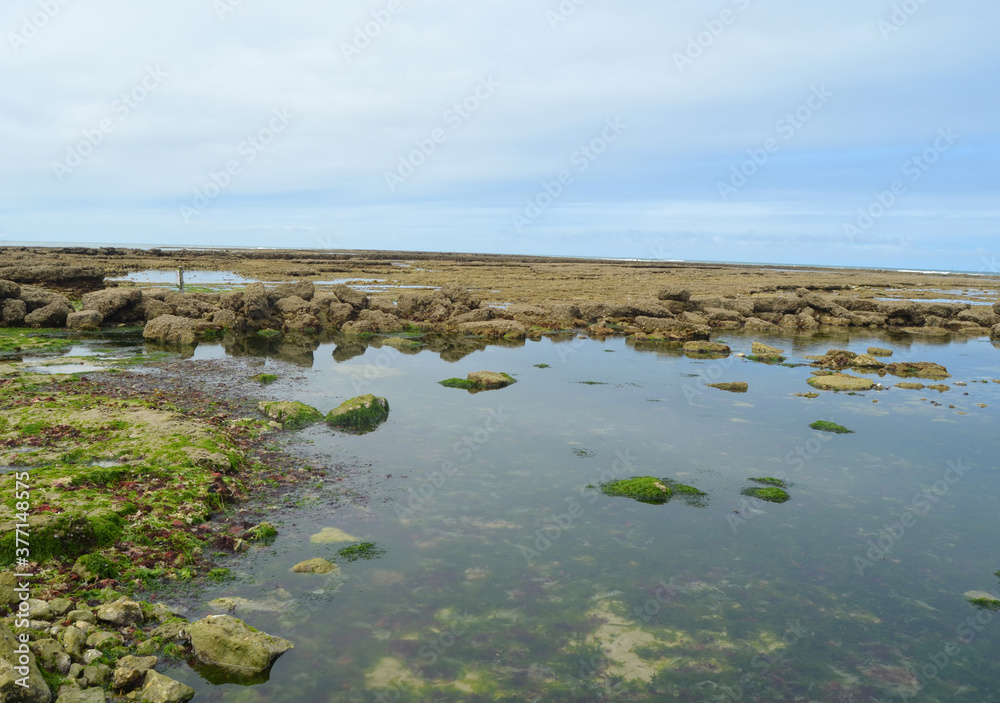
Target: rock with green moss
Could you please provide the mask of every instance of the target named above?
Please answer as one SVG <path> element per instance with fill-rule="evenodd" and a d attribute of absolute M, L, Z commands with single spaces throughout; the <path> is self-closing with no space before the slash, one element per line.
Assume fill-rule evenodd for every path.
<path fill-rule="evenodd" d="M 815 388 L 820 390 L 841 391 L 867 391 L 874 387 L 874 382 L 868 379 L 841 373 L 832 373 L 813 376 L 808 379 L 808 383 Z"/>
<path fill-rule="evenodd" d="M 381 424 L 387 420 L 389 413 L 389 404 L 385 398 L 377 397 L 371 394 L 367 394 L 346 401 L 328 413 L 325 420 L 328 425 L 343 430 L 360 434 L 374 431 Z"/>
<path fill-rule="evenodd" d="M 885 366 L 884 369 L 887 373 L 901 377 L 913 377 L 936 380 L 942 380 L 951 377 L 947 370 L 944 366 L 931 362 L 899 362 Z"/>
<path fill-rule="evenodd" d="M 815 422 L 810 425 L 810 428 L 819 431 L 841 434 L 846 434 L 853 433 L 853 431 L 833 422 L 821 420 Z"/>
<path fill-rule="evenodd" d="M 258 409 L 268 417 L 280 423 L 287 429 L 296 429 L 323 421 L 323 415 L 319 410 L 298 401 L 261 401 L 258 405 Z"/>
<path fill-rule="evenodd" d="M 229 615 L 211 615 L 188 625 L 187 630 L 195 659 L 202 664 L 210 666 L 219 674 L 235 682 L 254 680 L 261 675 L 267 673 L 276 659 L 287 651 L 293 648 L 293 644 L 287 640 L 254 630 L 241 620 Z"/>
<path fill-rule="evenodd" d="M 516 382 L 514 378 L 505 373 L 485 371 L 469 373 L 466 379 L 452 378 L 440 382 L 441 385 L 452 388 L 459 388 L 467 390 L 471 393 L 504 388 Z"/>
<path fill-rule="evenodd" d="M 690 341 L 685 343 L 682 348 L 687 356 L 698 358 L 719 358 L 727 356 L 731 353 L 731 348 L 726 344 L 717 342 L 703 341 Z"/>
<path fill-rule="evenodd" d="M 709 388 L 710 387 L 730 392 L 739 393 L 746 393 L 748 390 L 748 384 L 745 382 L 723 382 L 706 384 Z"/>
<path fill-rule="evenodd" d="M 140 684 L 145 677 L 147 672 L 153 669 L 159 660 L 156 656 L 140 656 L 128 655 L 118 659 L 116 668 L 113 673 L 111 686 L 114 690 L 126 692 L 131 690 Z"/>
<path fill-rule="evenodd" d="M 261 373 L 254 376 L 252 379 L 263 385 L 268 385 L 273 383 L 279 380 L 279 376 L 272 374 L 265 373 Z"/>
<path fill-rule="evenodd" d="M 751 355 L 764 359 L 773 359 L 782 358 L 784 350 L 779 349 L 757 342 L 753 342 L 751 348 Z"/>
<path fill-rule="evenodd" d="M 115 578 L 119 575 L 119 570 L 116 564 L 104 555 L 99 553 L 92 553 L 80 556 L 76 561 L 73 567 L 73 573 L 77 574 L 84 582 L 93 582 L 99 580 L 111 578 Z"/>
<path fill-rule="evenodd" d="M 273 541 L 278 533 L 276 529 L 270 522 L 263 521 L 247 531 L 247 537 L 252 541 L 266 542 Z"/>
<path fill-rule="evenodd" d="M 153 670 L 149 670 L 146 674 L 139 696 L 139 703 L 186 703 L 192 699 L 196 693 L 195 689 L 168 677 Z"/>
<path fill-rule="evenodd" d="M 605 495 L 630 498 L 639 502 L 651 504 L 662 504 L 667 502 L 675 495 L 689 501 L 693 499 L 697 501 L 706 497 L 705 493 L 693 487 L 672 480 L 645 476 L 608 482 L 601 485 L 600 489 Z"/>
<path fill-rule="evenodd" d="M 789 500 L 790 496 L 785 489 L 789 486 L 787 483 L 780 479 L 769 477 L 757 477 L 748 479 L 750 481 L 761 485 L 743 489 L 741 493 L 748 496 L 775 503 L 783 503 Z"/>
<path fill-rule="evenodd" d="M 96 613 L 97 619 L 119 627 L 127 627 L 142 622 L 144 618 L 141 606 L 138 602 L 124 598 L 120 598 L 112 602 L 107 603 L 97 608 Z"/>

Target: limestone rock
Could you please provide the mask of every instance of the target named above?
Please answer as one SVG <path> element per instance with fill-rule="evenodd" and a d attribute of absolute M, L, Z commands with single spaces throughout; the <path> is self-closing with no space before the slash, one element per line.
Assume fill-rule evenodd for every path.
<path fill-rule="evenodd" d="M 83 310 L 93 310 L 99 312 L 104 320 L 111 322 L 128 322 L 138 319 L 135 309 L 143 300 L 142 290 L 138 288 L 110 288 L 83 295 L 81 301 Z"/>
<path fill-rule="evenodd" d="M 330 572 L 337 568 L 336 565 L 323 558 L 318 557 L 300 562 L 294 565 L 290 570 L 296 573 L 308 573 L 325 574 Z"/>
<path fill-rule="evenodd" d="M 134 601 L 124 598 L 120 598 L 112 603 L 107 603 L 97 608 L 96 613 L 97 618 L 102 621 L 107 622 L 119 627 L 126 627 L 143 621 L 143 616 L 140 604 Z"/>
<path fill-rule="evenodd" d="M 874 382 L 868 379 L 840 373 L 832 373 L 834 374 L 813 376 L 808 379 L 808 383 L 815 388 L 822 390 L 845 391 L 864 391 L 869 390 L 874 387 Z"/>
<path fill-rule="evenodd" d="M 196 342 L 197 325 L 193 320 L 175 315 L 161 315 L 147 323 L 143 333 L 143 338 L 172 344 L 193 346 Z"/>
<path fill-rule="evenodd" d="M 784 352 L 784 350 L 779 349 L 757 342 L 752 343 L 751 352 L 754 356 L 772 358 L 781 356 Z"/>
<path fill-rule="evenodd" d="M 144 682 L 140 692 L 139 703 L 185 703 L 193 698 L 196 692 L 193 688 L 150 669 L 146 674 Z"/>
<path fill-rule="evenodd" d="M 75 330 L 98 330 L 103 322 L 103 317 L 100 312 L 93 310 L 85 310 L 71 313 L 67 316 L 66 323 L 67 328 Z"/>
<path fill-rule="evenodd" d="M 670 300 L 685 303 L 689 301 L 691 297 L 690 291 L 679 286 L 667 286 L 660 289 L 657 296 L 659 300 Z"/>
<path fill-rule="evenodd" d="M 287 640 L 252 630 L 242 621 L 229 615 L 212 615 L 190 624 L 187 629 L 195 657 L 198 661 L 215 667 L 237 677 L 249 677 L 266 672 L 280 655 L 293 648 L 293 644 Z"/>
<path fill-rule="evenodd" d="M 158 660 L 156 656 L 139 657 L 131 655 L 127 655 L 118 660 L 117 665 L 112 677 L 112 688 L 119 691 L 127 691 L 136 687 L 145 677 L 147 672 L 156 666 Z"/>
<path fill-rule="evenodd" d="M 65 325 L 67 318 L 72 312 L 72 308 L 59 301 L 57 301 L 28 313 L 24 319 L 24 325 L 30 327 L 37 327 L 52 328 L 61 327 Z"/>
<path fill-rule="evenodd" d="M 3 324 L 10 326 L 18 326 L 22 324 L 27 314 L 27 305 L 23 300 L 7 299 L 2 302 L 2 311 L 0 311 Z"/>
<path fill-rule="evenodd" d="M 297 428 L 323 421 L 323 416 L 319 410 L 298 401 L 261 401 L 258 405 L 258 409 L 270 418 L 281 423 L 286 428 Z"/>
<path fill-rule="evenodd" d="M 877 357 L 891 357 L 894 351 L 887 349 L 875 347 L 868 347 L 867 352 L 870 356 Z"/>
<path fill-rule="evenodd" d="M 21 293 L 21 287 L 16 282 L 0 279 L 0 300 L 7 299 L 15 299 L 19 297 Z"/>

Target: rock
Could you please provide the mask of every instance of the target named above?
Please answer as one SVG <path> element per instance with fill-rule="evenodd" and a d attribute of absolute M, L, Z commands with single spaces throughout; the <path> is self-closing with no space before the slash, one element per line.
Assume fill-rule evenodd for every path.
<path fill-rule="evenodd" d="M 258 282 L 254 282 L 247 286 L 243 292 L 243 314 L 251 320 L 256 321 L 264 320 L 270 317 L 270 311 L 269 300 L 263 284 Z"/>
<path fill-rule="evenodd" d="M 157 665 L 158 658 L 154 656 L 139 657 L 131 655 L 127 655 L 118 660 L 112 679 L 111 687 L 115 690 L 122 691 L 128 691 L 136 687 L 145 677 L 147 672 Z"/>
<path fill-rule="evenodd" d="M 383 332 L 398 332 L 404 330 L 404 324 L 397 316 L 375 310 L 365 309 L 360 312 L 357 320 L 343 324 L 342 328 L 344 332 L 355 334 Z"/>
<path fill-rule="evenodd" d="M 361 541 L 355 537 L 338 528 L 324 527 L 321 531 L 310 536 L 310 542 L 314 544 L 325 544 L 345 542 L 356 542 Z"/>
<path fill-rule="evenodd" d="M 72 663 L 71 657 L 55 639 L 42 639 L 34 641 L 31 645 L 31 649 L 35 654 L 42 668 L 48 671 L 56 671 L 63 675 L 67 674 Z"/>
<path fill-rule="evenodd" d="M 83 690 L 65 685 L 60 688 L 58 697 L 54 703 L 106 703 L 107 699 L 104 691 L 99 688 L 90 688 Z"/>
<path fill-rule="evenodd" d="M 468 382 L 480 389 L 485 390 L 498 389 L 506 387 L 516 382 L 512 377 L 505 373 L 487 371 L 470 372 L 467 377 Z"/>
<path fill-rule="evenodd" d="M 270 298 L 279 302 L 283 299 L 293 297 L 300 299 L 307 303 L 313 300 L 315 293 L 315 286 L 313 282 L 309 281 L 303 281 L 278 285 L 272 290 L 268 292 Z"/>
<path fill-rule="evenodd" d="M 706 384 L 707 386 L 730 392 L 739 393 L 744 393 L 748 391 L 748 384 L 745 382 L 724 382 L 720 383 L 716 383 Z"/>
<path fill-rule="evenodd" d="M 214 312 L 211 320 L 212 324 L 220 328 L 227 329 L 238 327 L 239 319 L 234 311 L 226 309 L 221 309 Z"/>
<path fill-rule="evenodd" d="M 308 302 L 301 298 L 296 296 L 290 296 L 276 300 L 275 307 L 282 315 L 294 315 L 308 310 L 309 306 Z"/>
<path fill-rule="evenodd" d="M 0 701 L 24 703 L 49 703 L 52 699 L 51 692 L 36 664 L 34 653 L 28 653 L 27 675 L 22 671 L 15 670 L 15 666 L 20 667 L 18 649 L 21 644 L 6 623 L 0 623 Z M 18 680 L 26 677 L 27 688 L 18 684 Z"/>
<path fill-rule="evenodd" d="M 142 305 L 145 321 L 149 321 L 165 315 L 170 315 L 174 314 L 174 307 L 167 303 L 159 300 L 151 299 L 145 299 Z"/>
<path fill-rule="evenodd" d="M 92 310 L 85 310 L 71 313 L 67 316 L 66 323 L 67 328 L 75 330 L 98 330 L 103 322 L 103 316 L 98 311 Z"/>
<path fill-rule="evenodd" d="M 0 300 L 7 299 L 14 299 L 19 298 L 21 291 L 21 287 L 16 282 L 0 279 Z"/>
<path fill-rule="evenodd" d="M 995 341 L 1000 339 L 1000 323 L 991 328 L 990 335 L 990 339 Z"/>
<path fill-rule="evenodd" d="M 784 350 L 779 349 L 757 342 L 752 343 L 751 351 L 752 355 L 767 358 L 776 358 L 782 356 Z"/>
<path fill-rule="evenodd" d="M 109 680 L 111 671 L 109 666 L 102 664 L 92 664 L 85 667 L 80 678 L 82 682 L 88 687 L 97 687 L 102 686 Z"/>
<path fill-rule="evenodd" d="M 458 325 L 459 330 L 465 333 L 473 335 L 493 338 L 524 339 L 527 331 L 524 325 L 516 321 L 500 319 L 472 322 L 463 322 Z"/>
<path fill-rule="evenodd" d="M 103 654 L 100 650 L 96 649 L 87 649 L 83 655 L 82 660 L 85 665 L 89 665 L 101 658 Z M 89 646 L 89 639 L 88 644 Z"/>
<path fill-rule="evenodd" d="M 140 604 L 125 598 L 121 598 L 111 603 L 107 603 L 97 608 L 96 613 L 97 618 L 102 621 L 107 622 L 119 627 L 126 627 L 143 621 L 143 616 Z"/>
<path fill-rule="evenodd" d="M 780 332 L 781 328 L 776 324 L 764 320 L 757 317 L 749 317 L 744 324 L 744 329 L 757 332 Z"/>
<path fill-rule="evenodd" d="M 55 616 L 51 610 L 47 602 L 39 599 L 29 599 L 27 602 L 27 615 L 30 620 L 38 620 L 51 621 Z"/>
<path fill-rule="evenodd" d="M 45 289 L 32 286 L 22 286 L 21 291 L 20 298 L 26 305 L 29 313 L 35 310 L 39 309 L 57 302 L 61 302 L 68 308 L 73 309 L 69 299 L 62 295 Z"/>
<path fill-rule="evenodd" d="M 123 638 L 115 632 L 101 631 L 89 636 L 86 643 L 88 647 L 99 650 L 108 647 L 123 645 Z M 85 664 L 86 662 L 86 652 L 85 654 Z"/>
<path fill-rule="evenodd" d="M 129 322 L 141 319 L 135 308 L 143 301 L 142 291 L 138 288 L 111 288 L 86 294 L 81 298 L 82 310 L 93 310 L 99 312 L 104 320 L 110 323 Z"/>
<path fill-rule="evenodd" d="M 24 319 L 24 325 L 29 327 L 44 328 L 55 328 L 64 326 L 68 316 L 72 313 L 72 309 L 60 301 L 57 301 L 28 313 Z"/>
<path fill-rule="evenodd" d="M 333 294 L 343 303 L 349 304 L 353 308 L 357 310 L 368 308 L 368 297 L 363 293 L 342 284 L 338 284 L 332 288 Z"/>
<path fill-rule="evenodd" d="M 727 345 L 722 343 L 705 341 L 688 341 L 683 346 L 684 352 L 690 355 L 727 355 L 731 353 L 731 348 Z"/>
<path fill-rule="evenodd" d="M 808 383 L 815 388 L 822 390 L 847 391 L 864 391 L 869 390 L 874 387 L 874 382 L 868 379 L 862 378 L 840 373 L 832 373 L 834 374 L 813 376 L 808 379 Z"/>
<path fill-rule="evenodd" d="M 190 624 L 187 628 L 195 658 L 201 663 L 210 665 L 236 677 L 251 677 L 266 672 L 280 655 L 293 648 L 293 644 L 287 640 L 251 630 L 243 621 L 228 615 L 212 615 Z"/>
<path fill-rule="evenodd" d="M 884 370 L 889 373 L 901 377 L 913 377 L 936 380 L 942 380 L 951 377 L 946 368 L 938 364 L 931 362 L 899 362 L 884 366 Z"/>
<path fill-rule="evenodd" d="M 892 350 L 875 347 L 868 347 L 867 352 L 870 356 L 877 357 L 890 357 L 894 354 Z"/>
<path fill-rule="evenodd" d="M 308 573 L 325 574 L 334 570 L 337 566 L 325 559 L 319 557 L 300 562 L 292 567 L 291 571 L 297 573 Z"/>
<path fill-rule="evenodd" d="M 73 601 L 67 598 L 56 598 L 49 601 L 49 608 L 55 617 L 61 617 L 65 615 L 69 612 L 74 609 Z"/>
<path fill-rule="evenodd" d="M 2 323 L 8 326 L 20 326 L 23 322 L 27 314 L 27 305 L 23 300 L 7 299 L 2 302 L 2 311 L 0 311 L 0 315 L 2 315 Z"/>
<path fill-rule="evenodd" d="M 876 369 L 884 367 L 885 364 L 869 354 L 860 354 L 850 361 L 850 366 L 855 368 Z"/>
<path fill-rule="evenodd" d="M 297 401 L 261 401 L 258 405 L 258 409 L 270 418 L 281 423 L 285 428 L 289 429 L 302 427 L 322 421 L 324 418 L 321 412 L 317 409 Z"/>
<path fill-rule="evenodd" d="M 23 284 L 28 283 L 39 284 L 51 289 L 77 293 L 101 289 L 104 285 L 104 271 L 98 267 L 86 267 L 61 264 L 48 264 L 30 265 L 16 264 L 0 268 L 0 278 Z"/>
<path fill-rule="evenodd" d="M 679 286 L 667 286 L 660 289 L 657 295 L 659 300 L 669 300 L 687 303 L 691 297 L 690 291 Z"/>
<path fill-rule="evenodd" d="M 186 622 L 176 620 L 163 623 L 149 633 L 151 637 L 158 638 L 166 642 L 178 642 L 183 640 L 182 633 L 187 624 Z"/>
<path fill-rule="evenodd" d="M 171 344 L 190 346 L 196 344 L 196 333 L 199 327 L 193 320 L 173 315 L 160 315 L 146 324 L 143 334 L 143 338 Z"/>
<path fill-rule="evenodd" d="M 196 693 L 195 689 L 150 669 L 146 674 L 139 698 L 139 703 L 185 703 L 193 698 Z"/>
<path fill-rule="evenodd" d="M 388 418 L 389 410 L 388 400 L 370 394 L 366 394 L 346 401 L 328 413 L 325 420 L 328 425 L 358 433 L 365 433 L 373 431 Z"/>
<path fill-rule="evenodd" d="M 60 638 L 63 646 L 73 659 L 79 660 L 82 656 L 85 648 L 87 636 L 81 628 L 73 627 L 68 627 L 61 633 Z"/>
<path fill-rule="evenodd" d="M 995 312 L 993 307 L 982 305 L 977 305 L 966 310 L 959 312 L 956 317 L 961 320 L 974 322 L 976 325 L 989 328 L 996 324 L 1000 323 L 1000 316 Z"/>

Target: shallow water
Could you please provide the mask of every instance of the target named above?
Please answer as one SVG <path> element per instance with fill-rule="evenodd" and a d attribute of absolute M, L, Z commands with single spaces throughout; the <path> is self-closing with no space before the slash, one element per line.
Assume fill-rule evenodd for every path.
<path fill-rule="evenodd" d="M 274 506 L 280 534 L 274 543 L 232 561 L 238 579 L 206 590 L 204 600 L 226 595 L 250 599 L 239 615 L 256 627 L 296 643 L 274 666 L 268 684 L 211 686 L 186 667 L 169 673 L 199 690 L 199 701 L 602 701 L 607 700 L 760 701 L 993 700 L 1000 687 L 1000 619 L 965 602 L 964 591 L 997 589 L 1000 476 L 997 471 L 1000 350 L 984 339 L 930 342 L 840 333 L 835 336 L 761 340 L 786 349 L 790 363 L 835 346 L 861 352 L 871 345 L 891 347 L 899 360 L 939 362 L 950 370 L 949 392 L 891 388 L 903 379 L 885 376 L 886 391 L 804 398 L 811 369 L 758 364 L 735 358 L 692 360 L 669 347 L 567 337 L 461 353 L 402 353 L 389 346 L 323 343 L 296 351 L 261 345 L 238 352 L 276 355 L 296 365 L 266 364 L 295 377 L 267 390 L 327 411 L 347 398 L 369 392 L 390 399 L 391 418 L 373 434 L 340 435 L 321 425 L 300 431 L 316 461 L 360 467 L 346 479 L 319 478 L 292 512 Z M 649 505 L 604 496 L 589 486 L 635 474 L 675 479 L 709 492 L 707 506 Z M 476 394 L 440 386 L 436 381 L 484 369 L 508 372 L 519 381 L 506 389 Z M 309 538 L 329 526 L 386 549 L 381 558 L 345 563 L 335 552 L 351 543 L 312 543 Z M 790 481 L 791 501 L 778 505 L 741 496 L 749 477 L 774 476 Z M 292 564 L 318 555 L 341 564 L 325 576 L 289 573 Z M 854 435 L 813 432 L 808 424 L 823 419 L 846 425 Z M 716 381 L 748 381 L 750 392 L 735 395 L 704 386 Z M 195 359 L 233 353 L 232 343 L 199 346 Z M 726 333 L 733 350 L 749 353 L 752 337 Z"/>

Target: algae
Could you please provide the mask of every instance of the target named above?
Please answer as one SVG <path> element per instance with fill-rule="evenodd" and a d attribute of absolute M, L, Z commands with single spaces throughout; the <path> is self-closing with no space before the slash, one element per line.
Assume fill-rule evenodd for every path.
<path fill-rule="evenodd" d="M 828 421 L 820 420 L 810 424 L 810 428 L 819 431 L 841 434 L 847 434 L 854 433 L 854 431 L 835 423 Z"/>

